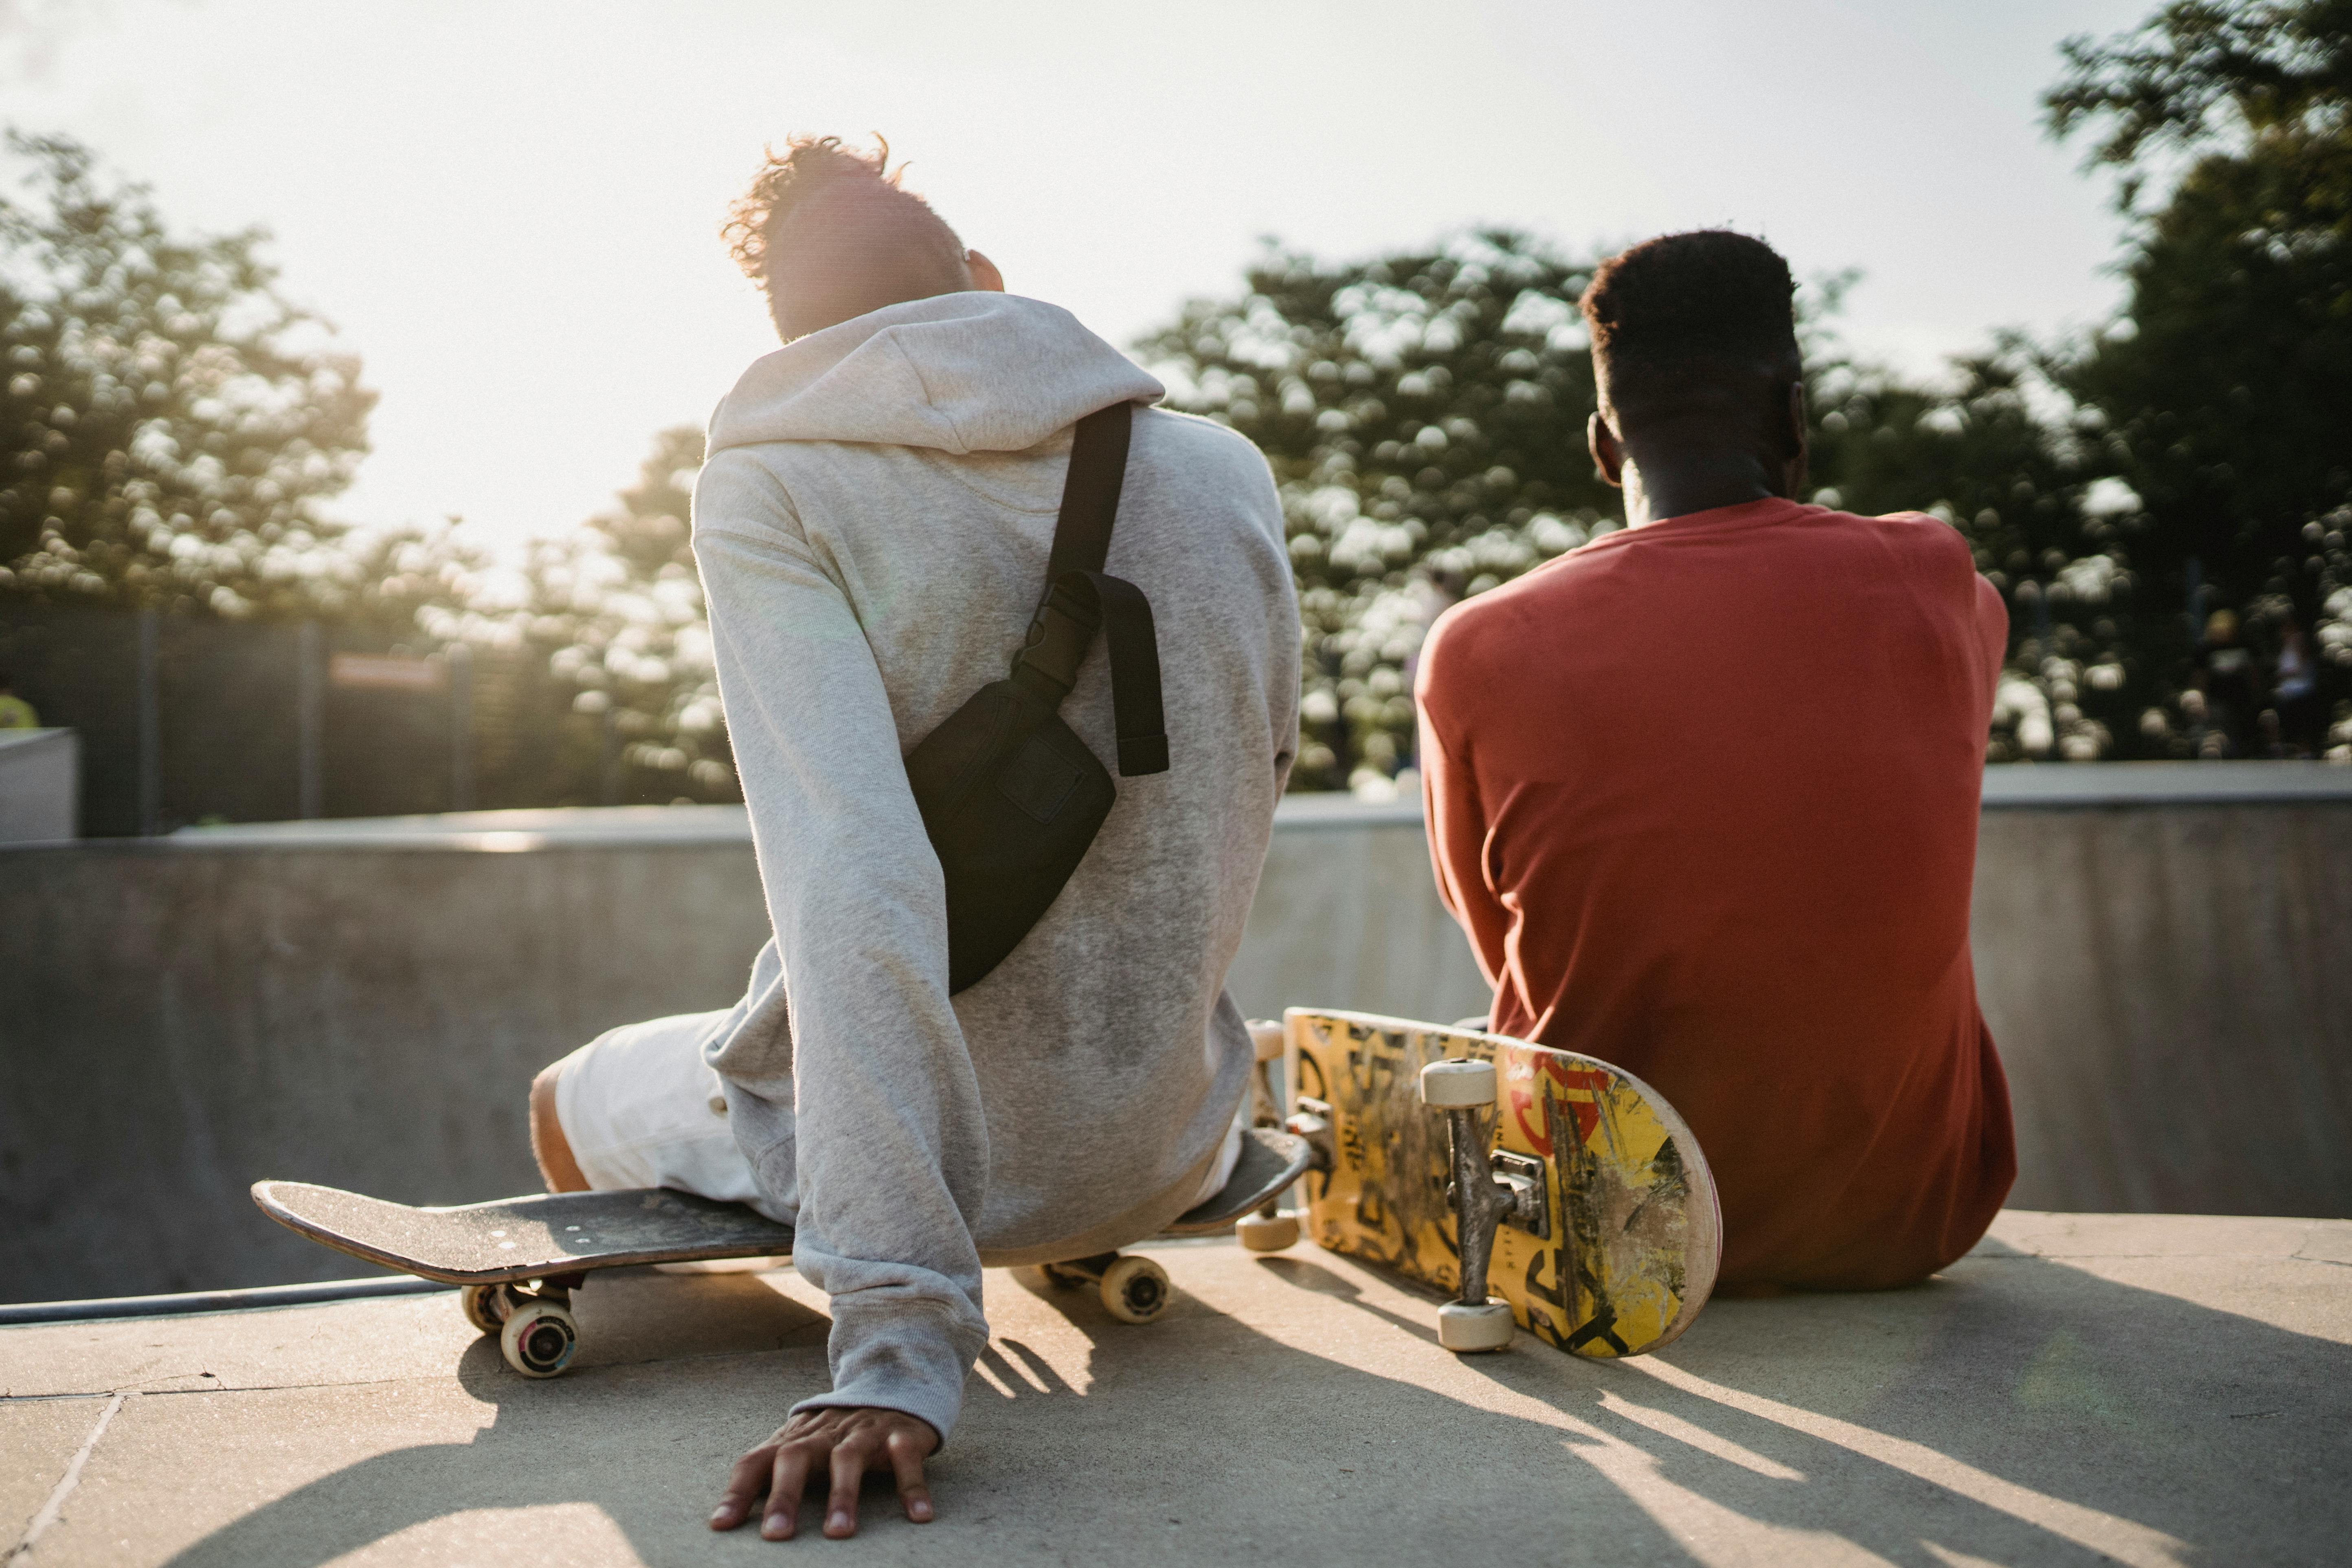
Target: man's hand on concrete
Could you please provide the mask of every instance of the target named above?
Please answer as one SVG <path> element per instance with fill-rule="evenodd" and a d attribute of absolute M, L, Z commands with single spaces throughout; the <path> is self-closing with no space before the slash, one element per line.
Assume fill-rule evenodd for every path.
<path fill-rule="evenodd" d="M 940 1446 L 937 1433 L 926 1421 L 894 1410 L 866 1407 L 825 1408 L 803 1411 L 733 1466 L 724 1497 L 709 1521 L 714 1531 L 732 1530 L 751 1516 L 763 1492 L 768 1501 L 760 1533 L 768 1540 L 788 1540 L 797 1533 L 798 1511 L 811 1476 L 829 1472 L 830 1487 L 823 1533 L 836 1540 L 855 1534 L 860 1480 L 870 1468 L 892 1471 L 907 1518 L 913 1522 L 928 1522 L 934 1514 L 925 1481 L 923 1460 Z"/>

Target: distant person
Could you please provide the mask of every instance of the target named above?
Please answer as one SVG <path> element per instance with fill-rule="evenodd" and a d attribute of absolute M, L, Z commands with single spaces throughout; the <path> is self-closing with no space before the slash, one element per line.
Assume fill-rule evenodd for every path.
<path fill-rule="evenodd" d="M 2252 654 L 2241 641 L 2238 616 L 2223 607 L 2209 615 L 2198 652 L 2195 686 L 2203 698 L 2204 729 L 2199 742 L 2199 755 L 2209 758 L 2233 758 L 2246 754 L 2263 701 L 2263 691 Z"/>
<path fill-rule="evenodd" d="M 2006 610 L 1956 531 L 1918 513 L 1866 519 L 1806 503 L 1807 421 L 1788 266 L 1759 239 L 1706 231 L 1653 239 L 1603 264 L 1582 300 L 1600 392 L 1589 441 L 1602 476 L 1623 488 L 1628 525 L 1453 609 L 1432 628 L 1419 669 L 1420 750 L 1437 880 L 1494 988 L 1493 1028 L 1618 1064 L 1654 1086 L 1687 1120 L 1721 1187 L 1724 1288 L 1738 1293 L 1899 1287 L 1952 1263 L 1983 1236 L 2015 1174 L 2004 1072 L 1977 1005 L 1969 944 L 1970 890 L 1989 721 L 2007 636 Z"/>
<path fill-rule="evenodd" d="M 30 703 L 16 694 L 13 689 L 13 672 L 0 668 L 0 730 L 41 728 L 37 713 Z"/>
<path fill-rule="evenodd" d="M 2319 689 L 2317 666 L 2308 638 L 2291 609 L 2281 617 L 2278 632 L 2279 646 L 2273 669 L 2274 684 L 2272 693 L 2286 755 L 2308 759 L 2319 754 L 2326 729 L 2325 703 Z"/>
<path fill-rule="evenodd" d="M 551 1067 L 532 1087 L 531 1128 L 552 1188 L 665 1185 L 748 1203 L 797 1228 L 796 1267 L 831 1297 L 831 1391 L 800 1401 L 781 1430 L 738 1463 L 712 1523 L 726 1530 L 764 1511 L 763 1534 L 794 1534 L 803 1476 L 831 1477 L 824 1534 L 852 1534 L 861 1472 L 893 1470 L 909 1519 L 931 1518 L 922 1464 L 955 1426 L 965 1378 L 985 1342 L 981 1267 L 1089 1257 L 1148 1237 L 1222 1186 L 1234 1162 L 1253 1042 L 1222 982 L 1239 942 L 1297 739 L 1298 620 L 1279 506 L 1265 461 L 1244 438 L 1213 423 L 1154 408 L 1161 385 L 1059 307 L 1006 294 L 997 268 L 871 160 L 826 140 L 796 140 L 761 172 L 730 231 L 786 346 L 754 363 L 713 415 L 692 517 L 721 691 L 774 931 L 734 1009 L 618 1028 Z M 903 758 L 987 683 L 1003 679 L 1040 606 L 1076 420 L 1118 405 L 1135 405 L 1107 571 L 1143 590 L 1155 614 L 1168 763 L 1119 779 L 1108 819 L 1040 924 L 986 977 L 952 995 L 941 862 L 928 838 Z M 1122 752 L 1099 639 L 1061 713 L 1100 760 Z"/>

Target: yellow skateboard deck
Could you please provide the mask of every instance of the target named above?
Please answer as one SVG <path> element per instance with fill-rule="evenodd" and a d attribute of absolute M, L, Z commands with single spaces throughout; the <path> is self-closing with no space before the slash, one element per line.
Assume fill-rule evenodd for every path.
<path fill-rule="evenodd" d="M 1637 1079 L 1594 1058 L 1487 1033 L 1372 1016 L 1293 1008 L 1286 1012 L 1286 1068 L 1301 1124 L 1327 1142 L 1328 1163 L 1307 1176 L 1308 1232 L 1318 1244 L 1451 1292 L 1461 1290 L 1460 1228 L 1449 1189 L 1454 1165 L 1448 1116 L 1423 1103 L 1419 1080 L 1424 1065 L 1454 1058 L 1493 1062 L 1496 1071 L 1496 1105 L 1475 1115 L 1483 1155 L 1518 1185 L 1523 1215 L 1496 1226 L 1486 1289 L 1507 1303 L 1516 1324 L 1559 1348 L 1588 1357 L 1622 1357 L 1658 1350 L 1684 1331 L 1710 1295 L 1720 1257 L 1720 1221 L 1713 1179 L 1691 1131 L 1664 1100 Z"/>

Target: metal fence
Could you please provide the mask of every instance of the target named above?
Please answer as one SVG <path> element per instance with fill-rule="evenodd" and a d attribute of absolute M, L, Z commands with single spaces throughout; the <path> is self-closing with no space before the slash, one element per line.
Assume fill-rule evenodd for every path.
<path fill-rule="evenodd" d="M 667 803 L 676 779 L 630 765 L 610 719 L 572 711 L 572 688 L 554 680 L 539 656 L 412 648 L 364 629 L 315 623 L 257 624 L 37 605 L 0 604 L 0 663 L 45 724 L 77 729 L 82 742 L 81 832 L 91 837 L 161 834 L 189 824 L 376 816 L 509 806 Z"/>

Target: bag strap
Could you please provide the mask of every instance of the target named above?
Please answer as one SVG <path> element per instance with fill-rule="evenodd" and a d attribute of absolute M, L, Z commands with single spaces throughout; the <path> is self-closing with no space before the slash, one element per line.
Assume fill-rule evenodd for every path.
<path fill-rule="evenodd" d="M 1169 761 L 1155 629 L 1149 600 L 1136 585 L 1103 573 L 1123 480 L 1131 429 L 1132 404 L 1124 401 L 1082 417 L 1077 424 L 1049 563 L 1045 594 L 1013 666 L 1013 678 L 1055 709 L 1072 689 L 1097 630 L 1107 634 L 1120 774 L 1133 776 L 1167 771 Z"/>
<path fill-rule="evenodd" d="M 1073 572 L 1101 573 L 1105 567 L 1130 443 L 1132 403 L 1122 401 L 1086 416 L 1077 422 L 1046 574 L 1047 589 Z"/>

